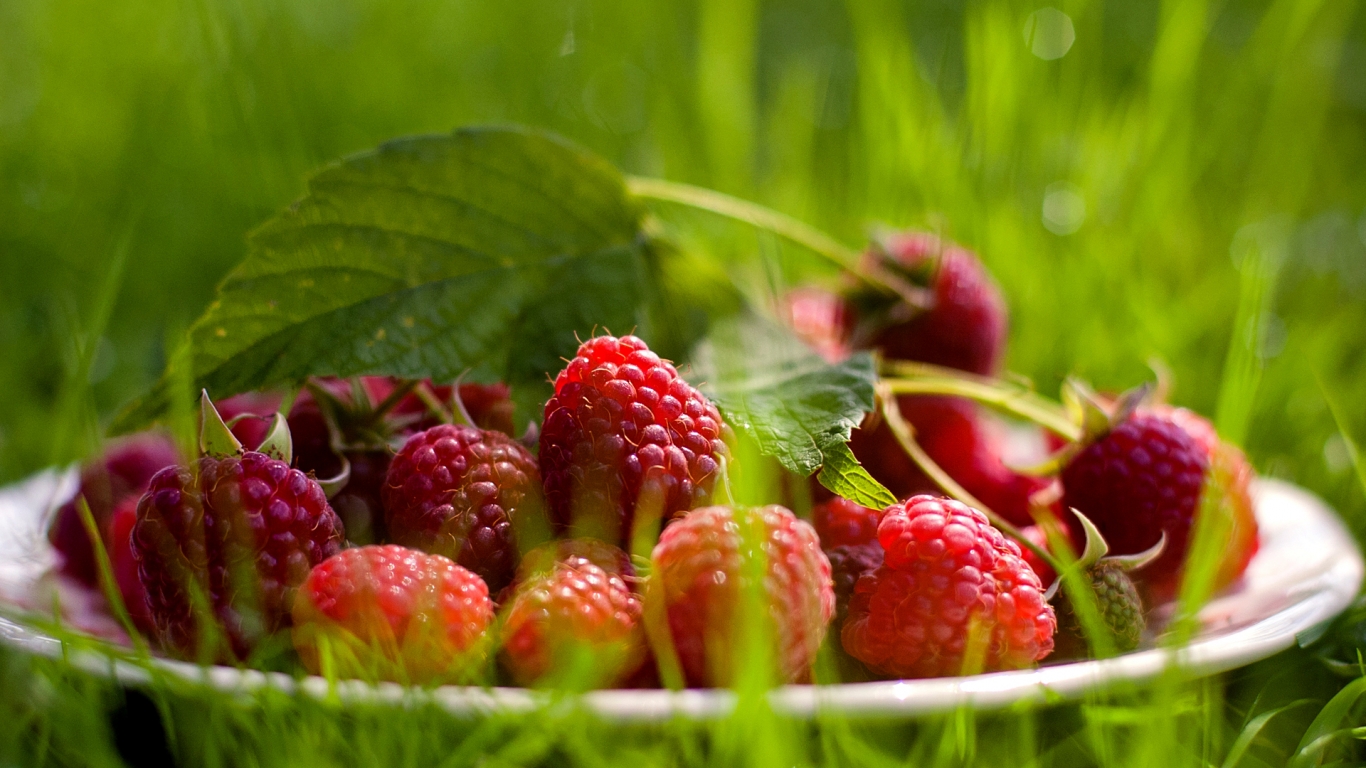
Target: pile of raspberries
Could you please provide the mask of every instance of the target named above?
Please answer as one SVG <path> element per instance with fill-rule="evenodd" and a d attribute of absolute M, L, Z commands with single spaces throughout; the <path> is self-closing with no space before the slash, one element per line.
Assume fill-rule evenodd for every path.
<path fill-rule="evenodd" d="M 752 673 L 756 646 L 772 684 L 813 681 L 824 648 L 837 669 L 861 677 L 934 677 L 1030 667 L 1053 653 L 1056 637 L 1073 630 L 1045 596 L 1054 577 L 1047 565 L 991 524 L 983 512 L 942 496 L 873 413 L 850 443 L 865 467 L 903 501 L 877 511 L 814 488 L 809 522 L 783 506 L 745 507 L 728 501 L 722 480 L 735 437 L 715 406 L 636 336 L 588 338 L 556 378 L 540 424 L 515 437 L 511 396 L 503 385 L 444 386 L 379 377 L 313 380 L 288 409 L 289 453 L 261 445 L 281 398 L 257 392 L 221 400 L 206 417 L 231 429 L 237 450 L 208 450 L 187 462 L 162 433 L 148 432 L 115 442 L 82 472 L 81 493 L 102 535 L 91 542 L 75 500 L 59 511 L 49 532 L 66 576 L 96 586 L 104 579 L 97 548 L 108 551 L 109 576 L 135 627 L 166 655 L 208 663 L 258 664 L 283 651 L 312 673 L 414 684 L 509 682 L 530 687 L 725 687 Z M 1163 406 L 1140 409 L 1106 435 L 1075 451 L 1058 479 L 1040 479 L 1010 469 L 997 425 L 965 399 L 903 395 L 898 405 L 930 456 L 983 504 L 1023 528 L 1050 482 L 1061 485 L 1052 506 L 1084 510 L 1118 554 L 1143 551 L 1166 534 L 1167 549 L 1139 584 L 1148 601 L 1169 599 L 1176 589 L 1195 510 L 1204 494 L 1217 493 L 1235 524 L 1217 587 L 1236 581 L 1256 547 L 1246 461 L 1197 415 Z M 817 353 L 836 361 L 858 349 L 877 349 L 885 359 L 927 362 L 986 376 L 1000 373 L 1007 316 L 999 291 L 974 254 L 921 232 L 881 240 L 866 253 L 867 266 L 921 287 L 929 300 L 918 305 L 860 287 L 798 289 L 788 296 L 785 320 Z M 1141 621 L 1141 609 L 1101 605 L 1106 614 Z"/>

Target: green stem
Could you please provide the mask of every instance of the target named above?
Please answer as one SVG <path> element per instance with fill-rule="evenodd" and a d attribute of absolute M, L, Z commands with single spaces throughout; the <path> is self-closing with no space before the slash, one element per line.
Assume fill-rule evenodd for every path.
<path fill-rule="evenodd" d="M 1082 438 L 1082 428 L 1068 417 L 1059 405 L 1032 392 L 1014 387 L 998 380 L 976 376 L 933 365 L 900 361 L 882 361 L 882 371 L 893 377 L 882 379 L 889 392 L 900 395 L 942 395 L 968 398 L 1013 416 L 1033 422 L 1073 442 Z"/>
<path fill-rule="evenodd" d="M 928 455 L 915 439 L 913 427 L 904 419 L 894 397 L 884 396 L 881 400 L 884 419 L 902 448 L 917 466 L 949 496 L 984 513 L 992 524 L 1043 560 L 1059 574 L 1063 572 L 1061 564 L 1052 554 L 1029 539 L 1015 526 L 997 514 L 960 485 Z"/>
<path fill-rule="evenodd" d="M 927 291 L 907 282 L 876 265 L 865 264 L 858 253 L 817 229 L 794 218 L 761 205 L 709 189 L 682 183 L 650 178 L 631 176 L 626 179 L 629 192 L 638 197 L 682 205 L 739 221 L 782 237 L 825 258 L 879 290 L 896 295 L 913 306 L 925 308 L 931 305 L 932 298 Z"/>

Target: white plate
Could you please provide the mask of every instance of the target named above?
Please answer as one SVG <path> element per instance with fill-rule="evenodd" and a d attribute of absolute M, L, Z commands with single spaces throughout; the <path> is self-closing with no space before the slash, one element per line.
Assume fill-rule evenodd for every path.
<path fill-rule="evenodd" d="M 1355 542 L 1333 511 L 1312 494 L 1285 482 L 1262 480 L 1254 487 L 1261 544 L 1243 579 L 1200 612 L 1201 630 L 1191 644 L 1177 651 L 1145 650 L 1106 660 L 1065 663 L 1029 670 L 953 678 L 777 688 L 771 695 L 775 709 L 804 718 L 828 711 L 867 716 L 907 716 L 971 706 L 980 709 L 1002 708 L 1020 701 L 1046 701 L 1079 697 L 1092 690 L 1118 682 L 1151 680 L 1174 664 L 1191 676 L 1214 674 L 1261 660 L 1293 645 L 1297 634 L 1340 613 L 1357 594 L 1363 575 L 1363 561 Z M 58 589 L 69 621 L 93 633 L 118 638 L 118 628 L 90 608 L 90 597 L 50 576 L 54 555 L 43 533 L 53 508 L 74 492 L 75 473 L 47 472 L 0 490 L 0 598 L 10 617 L 0 616 L 0 640 L 35 654 L 55 657 L 62 653 L 61 642 L 21 621 L 23 607 L 51 610 L 53 589 Z M 734 704 L 733 694 L 725 691 L 601 691 L 584 695 L 583 704 L 608 718 L 626 721 L 658 720 L 678 714 L 697 717 L 723 716 Z M 354 682 L 342 684 L 338 693 L 347 700 L 408 702 L 425 696 L 456 713 L 530 709 L 544 700 L 524 689 L 445 687 L 429 691 Z M 235 694 L 266 686 L 320 696 L 329 693 L 325 680 L 313 676 L 300 681 L 283 674 L 194 665 L 159 659 L 153 663 L 164 671 Z M 151 679 L 147 668 L 97 653 L 74 653 L 68 658 L 95 674 L 111 674 L 127 684 L 140 685 Z"/>

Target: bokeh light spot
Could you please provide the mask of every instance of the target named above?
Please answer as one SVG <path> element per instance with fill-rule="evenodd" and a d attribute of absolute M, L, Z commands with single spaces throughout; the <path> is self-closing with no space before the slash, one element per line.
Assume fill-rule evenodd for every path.
<path fill-rule="evenodd" d="M 1024 29 L 1024 38 L 1032 53 L 1043 60 L 1056 60 L 1067 54 L 1075 40 L 1075 30 L 1071 17 L 1056 8 L 1046 7 L 1033 12 L 1026 21 Z"/>
<path fill-rule="evenodd" d="M 1057 182 L 1046 187 L 1042 209 L 1042 222 L 1049 231 L 1059 235 L 1070 235 L 1078 230 L 1086 219 L 1086 205 L 1080 189 L 1075 185 L 1068 182 Z"/>

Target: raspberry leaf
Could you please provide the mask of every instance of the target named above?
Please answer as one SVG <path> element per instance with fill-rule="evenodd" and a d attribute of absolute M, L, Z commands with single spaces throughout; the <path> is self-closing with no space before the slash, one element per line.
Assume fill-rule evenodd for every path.
<path fill-rule="evenodd" d="M 763 453 L 775 457 L 786 469 L 807 477 L 819 470 L 818 480 L 831 491 L 864 506 L 880 509 L 896 502 L 895 497 L 862 467 L 847 446 L 851 432 L 874 407 L 875 366 L 871 356 L 863 352 L 835 365 L 825 361 L 789 332 L 771 322 L 751 315 L 718 323 L 695 357 L 695 368 L 702 388 L 723 413 L 728 423 L 754 439 Z"/>
<path fill-rule="evenodd" d="M 548 134 L 514 128 L 472 128 L 444 135 L 398 139 L 325 168 L 308 182 L 308 195 L 249 235 L 248 257 L 221 283 L 216 300 L 190 330 L 189 378 L 219 396 L 299 382 L 309 376 L 379 374 L 451 380 L 468 371 L 473 379 L 498 378 L 525 389 L 546 389 L 546 377 L 597 327 L 628 329 L 641 323 L 644 298 L 658 291 L 653 249 L 642 230 L 643 208 L 627 191 L 621 173 L 601 159 Z M 175 378 L 169 370 L 161 387 L 124 414 L 120 426 L 129 429 L 167 411 Z"/>

